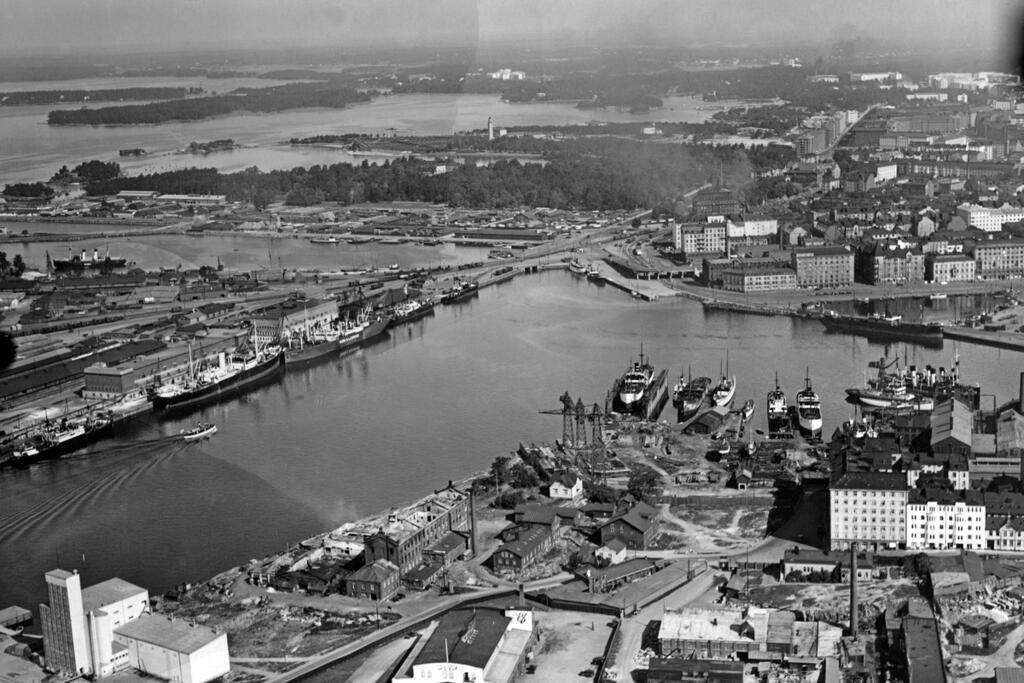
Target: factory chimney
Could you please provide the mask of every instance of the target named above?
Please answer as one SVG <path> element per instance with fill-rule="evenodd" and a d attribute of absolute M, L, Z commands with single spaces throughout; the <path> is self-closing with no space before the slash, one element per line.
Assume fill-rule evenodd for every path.
<path fill-rule="evenodd" d="M 475 494 L 472 485 L 469 491 L 469 523 L 470 529 L 469 548 L 474 559 L 477 555 L 477 527 L 475 509 Z"/>
<path fill-rule="evenodd" d="M 491 117 L 488 117 L 487 123 L 488 135 L 488 140 L 493 142 L 494 138 L 494 133 L 492 119 Z"/>
<path fill-rule="evenodd" d="M 855 639 L 858 637 L 858 616 L 857 575 L 857 543 L 852 541 L 850 549 L 850 636 Z"/>
<path fill-rule="evenodd" d="M 1019 386 L 1018 403 L 1017 412 L 1023 414 L 1024 414 L 1024 372 L 1021 372 L 1020 375 Z"/>

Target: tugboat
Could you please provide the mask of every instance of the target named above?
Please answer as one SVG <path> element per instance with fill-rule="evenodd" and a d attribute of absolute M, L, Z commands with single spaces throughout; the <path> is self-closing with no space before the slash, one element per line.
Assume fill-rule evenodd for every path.
<path fill-rule="evenodd" d="M 598 266 L 594 262 L 587 265 L 586 276 L 588 280 L 597 284 L 602 285 L 604 284 L 604 279 Z"/>
<path fill-rule="evenodd" d="M 713 380 L 709 377 L 699 377 L 683 384 L 680 377 L 680 382 L 676 387 L 673 398 L 673 404 L 676 408 L 678 422 L 684 422 L 694 417 L 704 404 L 713 386 Z"/>
<path fill-rule="evenodd" d="M 817 394 L 812 388 L 808 368 L 805 380 L 805 388 L 796 394 L 798 425 L 805 438 L 816 439 L 820 437 L 822 429 L 822 420 L 820 408 L 820 400 Z"/>
<path fill-rule="evenodd" d="M 623 412 L 632 412 L 639 409 L 648 387 L 653 383 L 655 376 L 654 367 L 648 362 L 641 349 L 639 361 L 633 361 L 626 371 L 617 382 L 618 390 L 616 396 L 617 408 Z"/>
<path fill-rule="evenodd" d="M 774 434 L 780 434 L 788 432 L 790 428 L 790 419 L 788 409 L 788 402 L 784 393 L 780 388 L 778 381 L 777 371 L 775 377 L 775 389 L 769 392 L 767 396 L 767 407 L 768 425 L 769 433 Z"/>
<path fill-rule="evenodd" d="M 179 433 L 182 438 L 186 441 L 196 441 L 208 438 L 217 432 L 217 425 L 209 423 L 198 422 L 195 427 L 188 429 L 182 429 Z"/>

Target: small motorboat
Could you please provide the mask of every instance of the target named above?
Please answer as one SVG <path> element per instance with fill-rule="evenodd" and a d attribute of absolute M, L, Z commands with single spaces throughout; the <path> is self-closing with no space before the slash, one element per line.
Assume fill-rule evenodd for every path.
<path fill-rule="evenodd" d="M 190 429 L 182 429 L 179 433 L 185 441 L 195 441 L 205 439 L 210 437 L 217 432 L 217 426 L 214 424 L 209 424 L 200 422 L 194 427 Z"/>
<path fill-rule="evenodd" d="M 744 421 L 749 421 L 754 411 L 755 405 L 752 399 L 746 400 L 741 409 L 741 416 Z"/>

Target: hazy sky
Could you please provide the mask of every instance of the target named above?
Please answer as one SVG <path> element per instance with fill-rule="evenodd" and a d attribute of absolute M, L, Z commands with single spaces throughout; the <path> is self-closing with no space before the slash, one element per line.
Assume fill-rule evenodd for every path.
<path fill-rule="evenodd" d="M 504 40 L 554 45 L 567 42 L 600 45 L 641 41 L 663 45 L 767 43 L 780 42 L 823 43 L 859 36 L 872 36 L 882 43 L 910 40 L 954 47 L 973 47 L 987 43 L 1005 44 L 1014 37 L 1022 2 L 1013 0 L 0 0 L 0 51 L 65 51 L 145 46 L 163 50 L 183 46 L 325 46 L 407 45 L 426 42 L 485 47 Z"/>

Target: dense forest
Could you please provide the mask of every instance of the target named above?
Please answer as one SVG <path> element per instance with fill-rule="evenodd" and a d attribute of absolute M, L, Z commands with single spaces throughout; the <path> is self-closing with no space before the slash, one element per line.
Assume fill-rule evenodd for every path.
<path fill-rule="evenodd" d="M 183 98 L 187 95 L 194 94 L 198 89 L 179 87 L 140 87 L 134 88 L 90 90 L 56 90 L 0 92 L 0 106 L 43 105 L 65 103 L 88 102 L 112 102 L 130 100 L 165 100 Z"/>
<path fill-rule="evenodd" d="M 613 138 L 567 140 L 546 156 L 546 163 L 521 163 L 515 160 L 500 161 L 484 167 L 471 164 L 449 166 L 448 172 L 436 173 L 437 162 L 414 159 L 399 159 L 374 166 L 366 162 L 360 165 L 341 164 L 267 172 L 254 169 L 224 175 L 213 169 L 191 169 L 90 182 L 86 188 L 90 196 L 110 195 L 126 189 L 144 189 L 167 193 L 226 194 L 231 201 L 250 201 L 260 208 L 282 197 L 288 204 L 307 205 L 328 201 L 346 204 L 362 202 L 421 201 L 477 208 L 501 208 L 525 205 L 575 209 L 614 209 L 673 205 L 688 189 L 722 178 L 730 187 L 743 188 L 752 185 L 751 174 L 760 166 L 782 163 L 788 153 L 780 150 L 746 152 L 743 148 L 660 144 Z"/>
<path fill-rule="evenodd" d="M 21 183 L 7 184 L 4 188 L 3 195 L 9 198 L 28 199 L 47 199 L 51 197 L 55 194 L 54 190 L 47 185 L 41 182 L 35 182 L 33 183 Z"/>
<path fill-rule="evenodd" d="M 342 108 L 352 103 L 369 101 L 371 95 L 334 83 L 296 83 L 266 88 L 241 88 L 224 95 L 173 100 L 144 104 L 73 110 L 57 110 L 49 112 L 48 121 L 51 125 L 89 124 L 94 125 L 151 124 L 179 120 L 196 120 L 244 111 L 253 112 L 274 112 L 289 109 L 317 107 Z"/>

